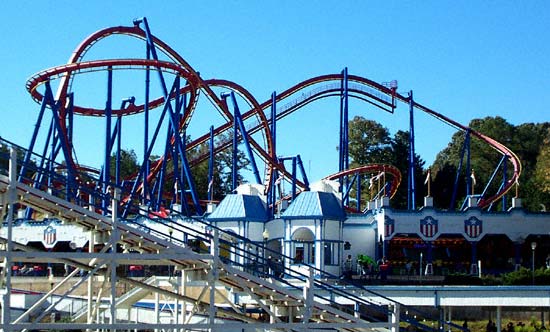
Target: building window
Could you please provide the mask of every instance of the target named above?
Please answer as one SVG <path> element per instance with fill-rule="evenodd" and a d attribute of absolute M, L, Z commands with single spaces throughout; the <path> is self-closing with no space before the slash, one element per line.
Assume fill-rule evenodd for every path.
<path fill-rule="evenodd" d="M 304 255 L 304 251 L 303 244 L 301 245 L 297 245 L 295 249 L 294 262 L 295 264 L 299 264 L 303 263 Z"/>
<path fill-rule="evenodd" d="M 338 263 L 338 244 L 334 242 L 329 242 L 324 244 L 324 265 L 337 265 Z"/>
<path fill-rule="evenodd" d="M 294 244 L 294 264 L 315 264 L 314 255 L 314 247 L 313 242 L 298 242 Z"/>
<path fill-rule="evenodd" d="M 292 239 L 292 246 L 293 260 L 294 264 L 315 264 L 314 247 L 314 234 L 309 228 L 305 227 L 300 227 L 293 232 Z"/>

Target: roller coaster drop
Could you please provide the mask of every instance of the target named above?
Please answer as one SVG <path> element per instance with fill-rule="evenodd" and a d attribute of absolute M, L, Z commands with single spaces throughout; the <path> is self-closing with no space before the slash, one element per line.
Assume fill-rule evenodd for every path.
<path fill-rule="evenodd" d="M 398 101 L 410 106 L 410 156 L 414 156 L 414 132 L 413 109 L 421 110 L 466 133 L 465 149 L 469 149 L 468 142 L 471 135 L 485 142 L 495 149 L 502 157 L 503 181 L 497 192 L 493 194 L 484 193 L 478 200 L 478 207 L 486 207 L 502 197 L 516 184 L 521 172 L 521 165 L 517 156 L 505 146 L 493 139 L 460 124 L 414 101 L 411 91 L 407 97 L 398 93 L 396 83 L 388 87 L 365 78 L 348 74 L 346 69 L 340 74 L 323 75 L 306 80 L 261 103 L 247 90 L 234 82 L 218 79 L 204 79 L 174 50 L 151 33 L 146 18 L 134 20 L 134 26 L 106 28 L 90 35 L 74 51 L 67 64 L 41 71 L 28 80 L 26 86 L 33 99 L 42 105 L 40 110 L 29 148 L 24 160 L 20 178 L 30 167 L 40 129 L 47 107 L 52 111 L 52 117 L 38 164 L 43 171 L 35 176 L 33 186 L 39 188 L 56 188 L 63 190 L 66 200 L 97 204 L 97 208 L 107 214 L 111 188 L 119 188 L 122 193 L 120 208 L 124 217 L 138 204 L 148 206 L 151 211 L 161 211 L 166 201 L 181 202 L 183 213 L 201 215 L 206 201 L 212 200 L 213 166 L 215 155 L 225 149 L 231 148 L 233 153 L 232 176 L 232 189 L 237 188 L 237 150 L 239 141 L 243 141 L 257 183 L 263 187 L 273 214 L 276 201 L 285 198 L 276 184 L 282 179 L 292 183 L 292 199 L 298 191 L 309 189 L 309 181 L 303 169 L 299 155 L 285 158 L 276 156 L 276 121 L 319 99 L 336 96 L 340 98 L 340 123 L 339 172 L 326 178 L 340 181 L 340 190 L 346 206 L 352 211 L 362 211 L 359 203 L 353 208 L 348 204 L 354 183 L 357 202 L 361 202 L 361 176 L 383 174 L 390 175 L 391 185 L 382 185 L 381 194 L 393 196 L 401 180 L 401 173 L 394 166 L 375 164 L 349 170 L 348 141 L 348 98 L 357 98 L 392 114 Z M 105 150 L 102 157 L 103 165 L 99 172 L 78 164 L 75 144 L 74 115 L 105 118 Z M 122 122 L 126 116 L 143 113 L 143 160 L 138 173 L 129 178 L 121 178 L 120 171 L 121 160 Z M 101 40 L 120 35 L 145 40 L 146 55 L 144 59 L 107 59 L 84 61 L 85 54 Z M 107 98 L 104 109 L 75 104 L 75 92 L 71 90 L 75 76 L 98 71 L 107 71 Z M 113 105 L 113 76 L 116 71 L 143 70 L 145 75 L 143 104 L 136 104 L 136 97 L 124 98 L 119 109 Z M 211 126 L 209 133 L 189 141 L 185 139 L 191 121 L 197 110 L 203 93 L 223 119 L 217 127 Z M 191 172 L 192 167 L 205 160 L 209 160 L 208 187 L 208 200 L 199 198 Z M 155 99 L 151 97 L 151 72 L 157 72 L 161 96 Z M 408 176 L 409 208 L 414 209 L 415 193 L 414 178 Z M 162 108 L 157 123 L 151 123 L 151 111 L 156 108 Z M 158 160 L 150 161 L 153 151 L 160 148 L 165 152 Z M 265 165 L 263 180 L 256 160 L 256 155 Z M 50 83 L 55 79 L 60 80 L 55 97 Z M 238 100 L 245 102 L 249 108 L 245 113 L 240 112 Z M 114 179 L 111 175 L 111 153 L 116 156 L 114 164 Z M 159 137 L 161 130 L 166 130 L 166 140 L 162 143 Z M 512 164 L 511 176 L 507 178 L 506 163 Z M 285 167 L 285 160 L 292 160 L 292 171 Z M 209 151 L 205 152 L 198 147 L 209 144 Z M 409 174 L 413 175 L 414 163 L 410 162 Z M 297 175 L 297 166 L 303 172 L 300 180 Z M 227 100 L 228 96 L 233 107 L 232 113 Z M 465 174 L 470 173 L 468 159 Z M 470 184 L 468 180 L 467 192 L 471 195 Z M 60 179 L 58 175 L 64 171 L 66 176 Z M 100 177 L 93 181 L 94 173 Z M 174 79 L 169 84 L 167 76 Z M 181 188 L 173 191 L 165 188 Z M 43 85 L 44 93 L 38 92 Z M 167 59 L 161 60 L 159 53 Z"/>

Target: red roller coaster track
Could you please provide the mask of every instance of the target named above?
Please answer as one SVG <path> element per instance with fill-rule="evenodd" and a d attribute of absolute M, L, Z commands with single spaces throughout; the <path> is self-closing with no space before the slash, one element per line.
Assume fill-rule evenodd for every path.
<path fill-rule="evenodd" d="M 220 137 L 232 128 L 233 116 L 224 100 L 215 93 L 213 88 L 220 88 L 234 91 L 248 104 L 249 110 L 242 114 L 243 120 L 250 120 L 247 130 L 253 151 L 265 162 L 266 192 L 271 184 L 272 171 L 276 169 L 288 178 L 291 176 L 282 163 L 276 162 L 272 136 L 269 127 L 271 120 L 266 115 L 267 111 L 273 104 L 271 99 L 261 103 L 245 88 L 233 82 L 219 79 L 204 79 L 173 49 L 155 36 L 151 36 L 154 46 L 170 60 L 166 61 L 146 59 L 107 59 L 88 61 L 82 61 L 88 50 L 101 40 L 114 35 L 123 35 L 147 41 L 147 33 L 136 24 L 130 27 L 111 27 L 96 32 L 87 37 L 74 51 L 67 64 L 42 71 L 32 76 L 27 82 L 26 86 L 33 99 L 39 103 L 44 99 L 38 88 L 42 83 L 58 78 L 59 83 L 56 97 L 58 101 L 65 101 L 69 94 L 74 76 L 93 71 L 116 70 L 153 70 L 171 73 L 185 79 L 187 83 L 181 90 L 182 93 L 189 93 L 191 97 L 179 125 L 180 132 L 185 131 L 196 109 L 200 94 L 203 93 L 226 121 L 213 130 L 216 137 Z M 276 121 L 318 99 L 339 95 L 342 74 L 329 74 L 308 79 L 291 87 L 276 96 L 277 105 L 284 105 L 277 109 Z M 477 205 L 484 208 L 505 195 L 517 181 L 521 173 L 521 164 L 519 159 L 509 148 L 495 140 L 456 122 L 451 119 L 420 104 L 414 102 L 414 107 L 462 131 L 468 131 L 506 157 L 513 167 L 512 175 L 501 189 L 490 197 L 483 198 Z M 350 97 L 360 99 L 384 110 L 393 112 L 396 100 L 408 104 L 410 99 L 381 84 L 359 76 L 348 75 Z M 331 175 L 326 179 L 332 179 L 358 172 L 378 172 L 383 169 L 397 179 L 391 189 L 392 196 L 401 180 L 401 176 L 398 170 L 389 165 L 372 165 Z M 121 116 L 139 113 L 145 110 L 159 107 L 165 103 L 164 96 L 140 105 L 131 104 L 126 109 L 113 109 L 112 114 Z M 85 116 L 104 116 L 104 110 L 80 105 L 73 105 L 73 113 Z M 192 150 L 208 141 L 210 134 L 205 134 L 187 143 L 187 151 Z M 59 111 L 62 127 L 66 135 L 66 102 L 61 102 Z M 152 165 L 150 174 L 146 176 L 148 182 L 154 178 L 160 170 L 161 159 Z M 202 154 L 189 162 L 192 166 L 208 158 L 208 154 Z M 265 147 L 256 140 L 251 135 L 259 132 L 263 136 Z M 229 147 L 230 142 L 220 142 L 216 148 L 216 152 Z M 297 180 L 298 187 L 304 190 L 305 184 Z"/>

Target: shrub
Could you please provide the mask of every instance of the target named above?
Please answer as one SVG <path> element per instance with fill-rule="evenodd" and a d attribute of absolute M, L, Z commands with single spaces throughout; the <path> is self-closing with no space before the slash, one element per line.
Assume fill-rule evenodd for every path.
<path fill-rule="evenodd" d="M 523 267 L 516 271 L 507 273 L 502 275 L 503 285 L 531 285 L 533 281 L 533 276 L 531 270 Z M 550 269 L 542 268 L 535 270 L 535 285 L 550 285 Z"/>

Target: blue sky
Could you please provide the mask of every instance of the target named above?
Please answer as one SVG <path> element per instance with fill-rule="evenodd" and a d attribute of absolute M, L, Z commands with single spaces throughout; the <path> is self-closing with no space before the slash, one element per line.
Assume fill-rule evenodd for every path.
<path fill-rule="evenodd" d="M 416 101 L 464 124 L 475 118 L 500 115 L 513 124 L 549 121 L 548 110 L 550 103 L 550 37 L 547 32 L 550 19 L 550 2 L 544 1 L 256 1 L 162 1 L 157 4 L 147 1 L 62 1 L 4 1 L 0 4 L 2 41 L 0 85 L 1 115 L 0 136 L 25 146 L 29 143 L 39 107 L 29 96 L 25 89 L 26 79 L 38 71 L 66 63 L 71 53 L 84 38 L 95 31 L 110 26 L 131 25 L 134 18 L 146 16 L 153 33 L 181 54 L 205 78 L 222 78 L 236 82 L 245 87 L 260 101 L 268 100 L 272 91 L 281 91 L 312 76 L 340 72 L 346 66 L 351 74 L 363 76 L 378 82 L 398 80 L 401 94 L 413 90 Z M 280 155 L 300 154 L 311 179 L 315 180 L 336 171 L 338 166 L 337 143 L 338 99 L 317 104 L 280 122 L 278 144 Z M 435 120 L 416 112 L 417 153 L 430 164 L 438 151 L 447 145 L 454 130 Z M 407 105 L 401 105 L 393 115 L 385 114 L 363 104 L 351 103 L 351 116 L 360 115 L 380 122 L 392 132 L 408 129 Z M 82 163 L 94 163 L 94 157 L 85 151 L 97 149 L 103 137 L 88 133 L 81 138 L 80 158 Z M 123 41 L 105 44 L 97 56 L 119 57 L 122 52 Z M 105 102 L 92 88 L 81 100 L 94 99 Z"/>

